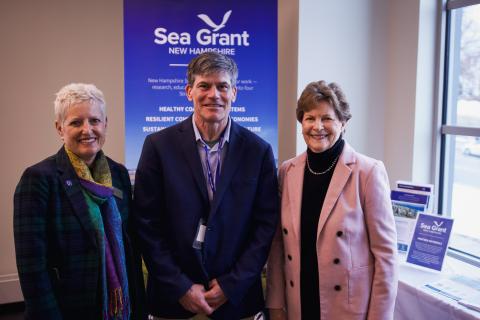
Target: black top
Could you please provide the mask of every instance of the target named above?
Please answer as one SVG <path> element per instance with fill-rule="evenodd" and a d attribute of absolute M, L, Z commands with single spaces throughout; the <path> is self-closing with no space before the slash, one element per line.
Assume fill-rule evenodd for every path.
<path fill-rule="evenodd" d="M 320 319 L 320 312 L 319 283 L 316 246 L 317 238 L 317 231 L 320 214 L 323 204 L 336 164 L 331 169 L 324 173 L 338 158 L 342 151 L 345 143 L 341 136 L 334 145 L 329 149 L 320 153 L 315 153 L 307 148 L 308 163 L 314 172 L 322 172 L 323 174 L 315 175 L 310 172 L 306 163 L 305 166 L 302 198 L 301 211 L 301 258 L 300 279 L 301 309 L 302 319 Z"/>

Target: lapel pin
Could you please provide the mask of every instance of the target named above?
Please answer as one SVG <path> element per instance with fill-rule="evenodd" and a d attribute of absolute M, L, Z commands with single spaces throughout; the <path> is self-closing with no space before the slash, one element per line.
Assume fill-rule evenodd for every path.
<path fill-rule="evenodd" d="M 72 185 L 72 181 L 70 180 L 66 180 L 66 185 L 69 187 L 73 186 Z"/>

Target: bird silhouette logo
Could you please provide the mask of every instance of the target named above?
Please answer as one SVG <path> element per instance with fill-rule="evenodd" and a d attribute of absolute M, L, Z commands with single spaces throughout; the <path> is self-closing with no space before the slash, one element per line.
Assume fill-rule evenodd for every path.
<path fill-rule="evenodd" d="M 197 16 L 209 26 L 213 29 L 213 32 L 215 32 L 223 28 L 228 20 L 232 12 L 232 10 L 228 10 L 224 15 L 221 23 L 218 25 L 211 20 L 210 17 L 205 14 L 198 14 Z"/>
<path fill-rule="evenodd" d="M 434 224 L 438 227 L 441 227 L 443 225 L 443 221 L 441 222 L 440 223 L 434 220 Z"/>

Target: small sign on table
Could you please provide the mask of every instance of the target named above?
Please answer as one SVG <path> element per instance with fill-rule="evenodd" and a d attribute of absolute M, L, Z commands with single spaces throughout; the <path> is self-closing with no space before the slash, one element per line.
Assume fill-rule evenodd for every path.
<path fill-rule="evenodd" d="M 439 271 L 441 271 L 447 248 L 453 224 L 453 218 L 442 217 L 435 215 L 423 214 L 419 214 L 410 246 L 407 257 L 407 262 L 423 267 Z"/>

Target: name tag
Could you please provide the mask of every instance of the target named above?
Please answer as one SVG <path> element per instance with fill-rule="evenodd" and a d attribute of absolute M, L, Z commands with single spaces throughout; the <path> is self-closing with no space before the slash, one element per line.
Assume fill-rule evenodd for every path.
<path fill-rule="evenodd" d="M 206 230 L 207 227 L 206 226 L 203 219 L 200 219 L 199 222 L 194 242 L 192 246 L 193 248 L 197 249 L 201 249 L 204 241 Z"/>
<path fill-rule="evenodd" d="M 118 198 L 121 199 L 123 199 L 123 191 L 113 186 L 113 195 Z"/>

